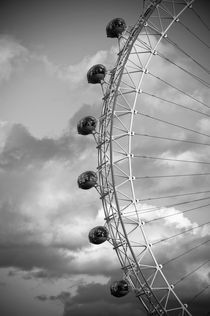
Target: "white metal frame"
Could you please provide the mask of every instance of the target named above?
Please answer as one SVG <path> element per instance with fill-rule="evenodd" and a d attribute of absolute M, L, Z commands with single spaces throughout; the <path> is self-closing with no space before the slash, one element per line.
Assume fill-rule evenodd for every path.
<path fill-rule="evenodd" d="M 134 180 L 135 182 L 135 178 L 132 173 L 132 139 L 134 135 L 133 126 L 134 116 L 138 114 L 135 108 L 137 100 L 141 92 L 142 83 L 152 58 L 156 53 L 157 48 L 162 39 L 167 36 L 168 29 L 177 21 L 179 17 L 186 9 L 190 7 L 193 1 L 188 1 L 180 0 L 178 5 L 176 1 L 153 0 L 147 7 L 134 27 L 127 30 L 119 40 L 119 47 L 122 47 L 115 67 L 111 73 L 109 81 L 106 88 L 101 116 L 99 120 L 98 155 L 99 190 L 105 214 L 106 225 L 109 231 L 110 241 L 116 252 L 120 262 L 126 279 L 145 308 L 149 315 L 161 315 L 182 316 L 191 315 L 186 305 L 181 302 L 174 290 L 173 285 L 169 284 L 162 270 L 162 266 L 157 261 L 144 229 L 144 224 L 138 211 Z M 146 41 L 141 41 L 140 32 L 144 28 L 146 32 L 147 27 L 154 30 L 159 36 L 155 43 L 151 43 L 148 35 Z M 114 153 L 116 148 L 125 153 L 124 158 L 127 162 L 128 173 L 121 169 L 119 160 Z M 131 105 L 126 95 L 130 93 L 135 93 L 135 97 L 134 101 Z M 139 81 L 137 85 L 132 81 L 132 73 L 137 73 L 139 77 Z M 125 126 L 121 118 L 126 115 L 130 118 L 129 126 Z M 116 174 L 122 174 L 122 179 L 121 183 L 116 184 Z M 125 183 L 130 189 L 130 197 L 125 193 L 124 188 Z M 131 205 L 135 212 L 130 216 L 126 213 Z M 124 138 L 126 139 L 126 145 L 122 146 L 118 140 Z M 141 59 L 139 49 L 144 49 L 144 60 Z M 134 55 L 138 58 L 138 64 L 134 64 L 132 57 Z M 118 102 L 119 98 L 123 99 L 124 103 Z M 134 240 L 137 232 L 139 240 Z M 167 9 L 169 1 L 171 10 Z M 148 258 L 148 263 L 145 262 L 145 258 Z M 116 121 L 121 127 L 115 125 Z"/>

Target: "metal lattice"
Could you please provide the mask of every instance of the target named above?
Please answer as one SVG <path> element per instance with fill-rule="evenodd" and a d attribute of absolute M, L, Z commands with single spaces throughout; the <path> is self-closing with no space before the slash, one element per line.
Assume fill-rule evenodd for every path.
<path fill-rule="evenodd" d="M 205 240 L 166 262 L 159 262 L 157 254 L 161 252 L 160 243 L 172 238 L 178 238 L 182 234 L 201 229 L 210 222 L 188 225 L 186 229 L 167 238 L 155 239 L 151 237 L 152 226 L 148 226 L 155 221 L 202 209 L 208 211 L 210 205 L 209 200 L 209 161 L 204 161 L 166 156 L 161 146 L 159 151 L 156 140 L 167 142 L 198 146 L 208 148 L 210 135 L 187 124 L 187 120 L 181 117 L 181 122 L 173 121 L 167 113 L 158 117 L 158 111 L 164 111 L 155 108 L 155 100 L 166 102 L 173 110 L 173 106 L 190 113 L 192 123 L 196 121 L 195 116 L 210 117 L 209 108 L 202 97 L 192 93 L 190 89 L 185 90 L 179 85 L 172 82 L 160 74 L 153 71 L 154 66 L 158 57 L 171 65 L 207 89 L 210 87 L 207 81 L 199 76 L 197 71 L 190 70 L 175 61 L 169 56 L 160 49 L 163 41 L 171 45 L 178 50 L 205 73 L 210 73 L 203 65 L 168 37 L 168 33 L 175 24 L 180 24 L 202 43 L 206 45 L 203 41 L 180 21 L 182 14 L 192 7 L 193 0 L 152 0 L 144 2 L 144 11 L 135 25 L 127 28 L 118 39 L 119 49 L 118 59 L 115 66 L 109 73 L 109 80 L 102 82 L 103 100 L 102 112 L 99 121 L 99 127 L 94 136 L 97 143 L 98 155 L 98 185 L 96 186 L 101 198 L 105 215 L 105 225 L 109 232 L 109 241 L 115 250 L 124 273 L 124 277 L 149 315 L 158 315 L 181 316 L 191 315 L 187 305 L 179 297 L 176 290 L 178 284 L 188 276 L 197 271 L 209 262 L 209 259 L 176 281 L 169 281 L 165 268 L 168 263 L 194 250 L 207 244 L 209 240 Z M 191 173 L 172 173 L 158 174 L 153 166 L 154 175 L 147 175 L 147 160 L 173 165 L 178 163 L 203 166 L 195 170 L 191 168 Z M 180 184 L 164 182 L 165 180 L 181 178 L 183 189 L 188 186 L 182 179 L 189 177 L 200 184 L 199 177 L 203 178 L 200 191 L 179 191 Z M 162 195 L 155 195 L 155 179 L 159 179 L 159 186 L 165 189 L 171 186 L 170 194 Z M 141 153 L 142 148 L 146 147 L 147 143 L 143 141 L 144 138 L 151 139 L 150 147 L 155 146 L 154 153 Z M 174 198 L 180 198 L 179 202 L 167 203 L 163 202 L 151 205 L 144 205 L 144 201 L 173 201 Z M 186 139 L 177 135 L 177 129 L 186 132 Z M 156 217 L 150 215 L 163 209 L 167 212 Z M 155 91 L 168 90 L 167 98 Z M 148 198 L 144 198 L 144 192 L 153 192 Z M 151 181 L 142 186 L 136 183 L 143 181 Z M 173 136 L 167 135 L 170 127 Z M 158 129 L 152 128 L 155 122 Z M 157 133 L 162 129 L 162 134 Z M 153 191 L 149 188 L 153 185 Z M 172 208 L 179 207 L 179 210 Z"/>
<path fill-rule="evenodd" d="M 110 231 L 111 241 L 116 252 L 126 277 L 135 293 L 149 313 L 156 315 L 191 315 L 184 304 L 180 301 L 173 289 L 173 285 L 169 284 L 162 271 L 162 266 L 158 264 L 152 250 L 152 246 L 149 241 L 144 230 L 144 223 L 138 210 L 138 201 L 136 195 L 134 182 L 135 178 L 132 172 L 132 139 L 135 135 L 133 128 L 133 119 L 137 115 L 136 104 L 139 97 L 144 76 L 148 74 L 148 66 L 157 49 L 161 39 L 167 36 L 167 32 L 172 25 L 187 8 L 191 5 L 193 1 L 180 1 L 178 10 L 173 0 L 170 9 L 164 1 L 154 1 L 147 9 L 135 26 L 128 31 L 120 41 L 121 49 L 115 69 L 111 75 L 105 95 L 102 114 L 100 118 L 100 141 L 98 145 L 98 166 L 101 197 L 106 217 L 106 223 Z M 156 38 L 151 43 L 150 32 L 151 28 L 155 32 Z M 125 152 L 122 159 L 118 157 L 117 152 Z M 116 175 L 122 175 L 122 179 L 116 183 Z M 131 122 L 125 123 L 125 117 Z M 138 82 L 136 85 L 136 75 L 138 75 Z M 132 215 L 128 214 L 132 207 Z M 124 166 L 120 165 L 124 159 Z M 139 50 L 143 55 L 142 59 Z M 128 96 L 133 95 L 129 100 Z"/>

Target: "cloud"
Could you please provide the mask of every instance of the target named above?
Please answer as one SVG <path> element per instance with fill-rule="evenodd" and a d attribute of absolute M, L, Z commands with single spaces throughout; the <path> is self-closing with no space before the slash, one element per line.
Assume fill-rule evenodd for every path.
<path fill-rule="evenodd" d="M 41 162 L 47 161 L 56 156 L 64 156 L 71 152 L 71 145 L 69 140 L 65 136 L 57 141 L 53 139 L 48 138 L 44 138 L 40 140 L 32 136 L 26 128 L 19 124 L 14 124 L 11 128 L 3 149 L 1 153 L 1 157 L 0 166 L 3 169 L 9 168 L 9 169 L 25 167 L 26 165 Z"/>
<path fill-rule="evenodd" d="M 89 68 L 96 63 L 104 63 L 109 71 L 115 57 L 112 50 L 108 51 L 102 50 L 97 52 L 92 56 L 86 56 L 76 65 L 70 64 L 66 66 L 61 64 L 57 65 L 50 60 L 49 56 L 40 54 L 35 48 L 25 47 L 15 39 L 6 37 L 0 37 L 0 46 L 2 57 L 0 54 L 0 81 L 5 80 L 2 90 L 2 116 L 10 122 L 14 122 L 21 125 L 30 126 L 30 132 L 37 137 L 42 138 L 48 135 L 60 135 L 67 124 L 69 118 L 72 118 L 77 111 L 85 104 L 97 105 L 100 113 L 100 108 L 102 95 L 101 86 L 92 85 L 88 84 L 86 75 Z M 0 144 L 2 137 L 0 135 Z"/>
<path fill-rule="evenodd" d="M 210 119 L 206 118 L 201 119 L 198 123 L 198 124 L 200 128 L 201 132 L 206 133 L 209 135 L 210 133 Z"/>
<path fill-rule="evenodd" d="M 58 300 L 63 302 L 64 306 L 64 311 L 63 316 L 73 315 L 73 316 L 85 314 L 88 315 L 124 315 L 129 315 L 133 316 L 140 315 L 144 315 L 142 308 L 138 302 L 135 297 L 130 294 L 120 299 L 112 296 L 110 294 L 109 288 L 110 282 L 104 285 L 97 283 L 92 283 L 85 285 L 79 286 L 76 295 L 72 295 L 68 292 L 63 292 L 56 296 L 52 296 L 48 297 L 48 300 Z"/>
<path fill-rule="evenodd" d="M 63 303 L 64 309 L 63 316 L 67 316 L 71 315 L 74 316 L 86 314 L 87 315 L 120 315 L 130 315 L 134 316 L 141 315 L 145 315 L 145 311 L 139 301 L 131 291 L 127 296 L 120 298 L 116 298 L 111 296 L 109 288 L 111 280 L 109 282 L 103 285 L 98 283 L 91 283 L 84 285 L 80 285 L 77 290 L 76 294 L 72 295 L 69 291 L 64 291 L 57 295 L 50 296 L 42 295 L 37 296 L 37 299 L 45 301 L 46 300 L 56 301 L 57 300 Z M 196 303 L 192 305 L 190 312 L 194 313 L 198 312 L 202 313 L 206 312 L 210 308 L 207 295 L 204 296 L 200 303 Z"/>
<path fill-rule="evenodd" d="M 116 57 L 115 52 L 116 48 L 112 47 L 109 51 L 105 50 L 101 50 L 97 52 L 92 56 L 87 56 L 82 59 L 79 63 L 72 65 L 65 66 L 61 65 L 57 65 L 52 62 L 47 55 L 41 55 L 34 51 L 28 49 L 22 45 L 15 39 L 8 36 L 4 35 L 0 37 L 0 80 L 9 80 L 11 75 L 13 71 L 23 69 L 24 63 L 28 61 L 32 62 L 32 61 L 40 63 L 44 65 L 47 72 L 52 76 L 56 76 L 60 80 L 67 82 L 72 85 L 73 84 L 75 89 L 77 85 L 86 82 L 86 76 L 88 69 L 95 64 L 104 63 L 108 70 L 114 62 Z"/>
<path fill-rule="evenodd" d="M 69 84 L 71 88 L 76 88 L 81 85 L 87 82 L 86 76 L 88 71 L 93 65 L 98 64 L 104 64 L 108 71 L 114 62 L 116 58 L 115 49 L 113 46 L 109 51 L 101 50 L 97 52 L 92 56 L 87 56 L 82 59 L 79 63 L 72 65 L 71 64 L 66 67 L 59 65 L 54 64 L 49 60 L 47 56 L 40 56 L 34 57 L 43 62 L 47 70 L 52 75 L 57 76 L 57 78 Z"/>
<path fill-rule="evenodd" d="M 47 296 L 45 295 L 38 295 L 36 298 L 41 301 L 46 301 L 47 300 Z"/>
<path fill-rule="evenodd" d="M 89 229 L 104 222 L 102 209 L 98 196 L 94 190 L 86 192 L 79 190 L 76 183 L 78 175 L 83 171 L 97 168 L 97 152 L 93 140 L 89 137 L 83 137 L 76 134 L 76 122 L 82 117 L 89 114 L 99 116 L 100 106 L 81 105 L 79 99 L 85 97 L 88 104 L 91 99 L 96 103 L 97 95 L 94 87 L 89 86 L 82 89 L 88 68 L 95 63 L 105 63 L 113 57 L 110 52 L 100 51 L 91 57 L 86 57 L 76 65 L 70 65 L 65 69 L 61 66 L 53 65 L 46 56 L 30 56 L 46 66 L 47 71 L 57 79 L 68 84 L 75 90 L 76 112 L 71 118 L 65 132 L 56 137 L 35 137 L 21 124 L 2 124 L 0 163 L 0 196 L 1 200 L 0 211 L 1 220 L 0 267 L 15 267 L 25 273 L 25 279 L 38 278 L 53 278 L 66 277 L 77 274 L 113 276 L 120 267 L 117 259 L 108 243 L 98 247 L 89 244 L 87 236 Z M 139 312 L 127 298 L 122 304 L 107 297 L 101 284 L 89 284 L 78 288 L 78 294 L 74 296 L 65 291 L 57 296 L 51 296 L 51 300 L 63 299 L 65 306 L 64 315 L 98 314 L 103 315 L 130 315 L 130 311 L 136 316 Z M 155 217 L 160 218 L 177 212 L 177 216 L 167 217 L 161 222 L 157 221 L 146 224 L 145 229 L 151 241 L 167 237 L 178 232 L 182 229 L 193 228 L 197 219 L 183 215 L 181 207 L 168 207 L 165 202 L 141 205 L 142 209 L 158 207 Z M 178 159 L 206 159 L 209 154 L 208 149 L 197 150 L 199 146 L 192 148 L 192 144 L 171 143 L 170 150 L 160 141 L 141 141 L 135 138 L 132 142 L 137 153 L 142 152 L 148 155 L 159 155 L 163 158 Z M 153 249 L 159 262 L 163 263 L 179 253 L 190 250 L 189 245 L 195 245 L 198 237 L 204 242 L 209 234 L 208 229 L 204 227 L 165 243 L 165 247 L 159 246 Z M 204 167 L 193 165 L 177 166 L 175 162 L 163 161 L 145 161 L 140 164 L 138 159 L 133 161 L 133 171 L 135 175 L 148 175 L 169 174 L 170 171 L 185 172 L 202 172 Z M 153 180 L 134 183 L 140 198 L 177 193 L 183 185 L 182 179 L 175 182 L 166 179 L 157 181 Z M 207 255 L 207 245 L 199 249 L 199 257 L 193 253 L 178 265 L 173 262 L 166 271 L 170 279 L 176 274 L 180 277 L 194 269 L 196 264 L 200 264 Z M 187 131 L 166 127 L 162 128 L 160 123 L 154 124 L 142 118 L 133 124 L 146 132 L 156 135 L 161 131 L 162 136 L 170 135 L 185 140 L 192 139 Z M 154 102 L 143 96 L 142 108 L 152 115 L 164 115 L 165 119 L 178 120 L 179 124 L 185 124 L 184 118 L 176 110 L 175 106 L 166 111 L 161 100 Z M 177 97 L 173 89 L 167 88 L 151 80 L 150 91 L 159 91 L 161 96 L 170 94 L 172 99 L 187 105 L 191 102 L 184 97 Z M 5 71 L 4 78 L 10 78 L 12 61 L 21 56 L 25 52 L 18 48 L 5 59 Z M 186 180 L 185 185 L 191 191 L 204 184 L 208 187 L 209 182 L 195 178 Z M 161 62 L 154 69 L 158 73 L 163 71 L 164 78 L 171 79 L 172 73 L 171 66 Z M 206 285 L 205 268 L 193 276 L 194 289 L 199 291 L 198 281 Z M 200 120 L 199 127 L 201 131 L 208 131 L 208 119 Z M 155 213 L 149 213 L 143 216 L 144 221 L 152 220 Z M 36 299 L 44 301 L 50 298 L 41 293 Z M 185 118 L 193 125 L 195 120 L 192 116 Z M 139 241 L 136 231 L 129 237 Z M 172 56 L 174 52 L 163 46 L 166 52 Z M 182 84 L 184 80 L 177 75 L 177 83 Z M 197 134 L 192 140 L 200 140 Z M 190 82 L 185 88 L 190 91 Z M 145 80 L 145 89 L 149 83 Z M 185 288 L 187 293 L 190 285 Z"/>
<path fill-rule="evenodd" d="M 31 273 L 28 277 L 41 278 L 57 277 L 65 275 L 88 273 L 93 274 L 109 274 L 108 266 L 113 267 L 112 259 L 107 259 L 107 270 L 103 271 L 103 267 L 98 265 L 100 261 L 104 259 L 103 250 L 98 251 L 91 247 L 88 241 L 88 233 L 91 228 L 98 225 L 103 225 L 104 217 L 96 191 L 85 192 L 77 187 L 77 178 L 80 173 L 88 169 L 95 169 L 97 156 L 96 145 L 91 137 L 83 137 L 76 132 L 76 121 L 89 111 L 94 114 L 97 109 L 90 106 L 84 106 L 72 119 L 67 130 L 57 138 L 45 138 L 39 139 L 31 135 L 25 127 L 19 124 L 10 125 L 5 137 L 0 155 L 0 177 L 1 181 L 0 190 L 0 212 L 1 220 L 0 224 L 1 234 L 0 250 L 1 256 L 0 267 L 13 267 Z M 5 128 L 3 123 L 1 129 Z M 91 259 L 92 264 L 88 265 Z"/>
<path fill-rule="evenodd" d="M 3 235 L 2 248 L 3 258 L 1 262 L 1 266 L 13 266 L 24 270 L 31 271 L 31 277 L 53 277 L 73 273 L 103 274 L 108 275 L 116 271 L 118 264 L 116 260 L 112 258 L 112 250 L 107 246 L 98 248 L 89 245 L 87 237 L 88 230 L 99 223 L 103 224 L 103 218 L 98 197 L 93 191 L 83 192 L 77 188 L 76 182 L 78 174 L 87 169 L 95 169 L 97 154 L 94 142 L 88 137 L 83 137 L 76 134 L 76 121 L 87 114 L 99 116 L 99 107 L 86 105 L 81 107 L 71 119 L 68 129 L 57 138 L 50 137 L 36 138 L 22 124 L 15 124 L 9 127 L 5 135 L 0 156 L 1 197 L 3 202 L 1 206 L 1 223 Z M 107 58 L 108 54 L 104 52 L 98 52 L 94 57 L 85 59 L 74 67 L 69 67 L 65 72 L 64 80 L 78 83 L 82 82 L 85 72 L 91 63 L 96 63 Z M 164 230 L 153 225 L 149 226 L 154 228 L 155 236 L 168 236 L 168 234 L 181 228 L 193 227 L 193 223 L 181 214 L 166 219 L 164 223 Z M 184 151 L 182 147 L 174 145 L 171 151 L 163 151 L 162 157 L 185 159 L 197 157 L 192 150 Z M 162 151 L 161 143 L 151 144 L 146 143 L 144 148 L 157 153 Z M 168 163 L 163 161 L 159 163 L 155 162 L 152 166 L 153 170 L 163 171 Z M 159 188 L 155 187 L 156 192 L 170 190 L 168 182 L 159 183 Z M 158 215 L 168 214 L 176 209 L 163 208 Z M 133 163 L 134 171 L 140 172 L 139 164 Z M 145 172 L 152 165 L 145 163 L 143 167 Z M 145 187 L 148 194 L 151 187 Z M 180 249 L 185 248 L 180 241 Z M 155 105 L 159 111 L 160 103 Z M 56 73 L 51 70 L 53 74 L 58 75 L 56 67 Z M 105 266 L 99 263 L 106 261 Z M 188 166 L 189 172 L 193 168 Z M 27 259 L 23 256 L 27 252 Z M 105 258 L 104 253 L 109 254 Z M 18 259 L 14 260 L 19 253 Z M 74 72 L 79 73 L 77 77 Z M 3 123 L 2 129 L 6 127 Z M 49 62 L 45 58 L 44 62 Z"/>
<path fill-rule="evenodd" d="M 21 64 L 22 62 L 27 60 L 27 56 L 28 52 L 27 49 L 11 37 L 5 35 L 0 37 L 0 81 L 4 80 L 8 80 L 13 72 L 16 70 L 21 69 Z"/>
<path fill-rule="evenodd" d="M 95 115 L 98 111 L 97 107 L 85 105 L 75 115 L 71 120 L 69 126 L 66 131 L 56 138 L 44 137 L 40 139 L 33 136 L 27 129 L 27 128 L 20 124 L 11 124 L 2 122 L 0 127 L 1 131 L 2 142 L 1 143 L 2 149 L 0 153 L 0 168 L 5 170 L 10 169 L 20 169 L 30 165 L 48 162 L 52 160 L 65 160 L 70 159 L 74 162 L 75 157 L 93 146 L 93 140 L 89 137 L 84 138 L 77 135 L 76 126 L 78 120 L 89 113 Z"/>

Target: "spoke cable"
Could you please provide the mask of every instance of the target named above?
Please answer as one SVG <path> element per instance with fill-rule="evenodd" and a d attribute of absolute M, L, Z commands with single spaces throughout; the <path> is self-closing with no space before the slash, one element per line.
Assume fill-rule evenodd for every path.
<path fill-rule="evenodd" d="M 200 132 L 197 131 L 183 126 L 181 125 L 176 124 L 169 121 L 163 120 L 159 118 L 152 116 L 148 114 L 146 114 L 142 112 L 139 112 L 137 113 L 141 115 L 149 118 L 163 123 L 166 124 L 180 128 L 203 136 L 210 137 L 210 135 Z"/>
<path fill-rule="evenodd" d="M 205 240 L 207 241 L 200 243 L 202 244 L 197 245 L 192 248 L 191 248 L 184 252 L 178 255 L 177 256 L 170 259 L 162 264 L 162 266 L 165 266 L 171 262 L 176 260 L 177 259 L 178 259 L 183 256 L 202 246 L 205 244 L 207 244 L 210 240 Z"/>
<path fill-rule="evenodd" d="M 176 90 L 185 95 L 191 99 L 195 101 L 208 108 L 210 108 L 210 106 L 209 106 L 205 103 L 201 101 L 200 101 L 189 94 L 180 89 L 176 87 L 172 84 L 163 79 L 158 76 L 154 74 L 149 71 L 148 70 L 148 74 L 164 83 L 165 84 L 171 87 Z"/>
<path fill-rule="evenodd" d="M 186 279 L 187 277 L 191 275 L 197 271 L 202 267 L 207 264 L 210 260 L 208 260 L 204 262 L 195 269 L 191 271 L 182 277 L 174 283 L 172 284 L 175 286 Z"/>
<path fill-rule="evenodd" d="M 210 162 L 192 160 L 176 159 L 143 155 L 138 154 L 132 154 L 132 157 L 137 158 L 160 160 L 187 163 L 192 163 L 209 165 Z M 205 176 L 210 175 L 210 171 L 205 173 L 177 174 L 146 176 L 133 177 L 132 180 L 139 179 L 148 179 L 163 178 L 178 177 L 201 176 Z M 136 135 L 153 138 L 199 145 L 210 146 L 210 144 L 182 139 L 137 133 L 133 132 L 132 135 Z M 203 198 L 186 201 L 166 206 L 144 209 L 143 213 L 136 208 L 135 213 L 142 214 L 157 211 L 163 208 L 171 207 L 210 199 L 210 197 L 203 197 Z M 161 53 L 157 52 L 158 56 L 164 59 L 180 69 L 207 87 L 209 87 L 209 84 L 201 78 L 165 56 Z M 152 73 L 148 72 L 148 74 L 188 97 L 192 100 L 210 109 L 208 105 L 177 87 Z M 151 119 L 198 134 L 203 136 L 210 137 L 210 135 L 167 121 L 161 119 L 147 114 L 135 112 L 137 113 Z M 210 222 L 205 222 L 196 226 L 193 224 L 187 229 L 174 235 L 156 241 L 150 244 L 155 245 L 194 230 L 201 227 L 209 224 Z M 156 95 L 141 91 L 141 92 L 158 99 L 178 106 L 190 111 L 210 117 L 210 115 L 201 111 L 182 105 L 173 101 L 167 100 Z M 179 45 L 171 40 L 166 36 L 162 37 L 188 57 L 202 69 L 209 74 L 210 73 L 208 69 L 202 65 L 189 54 L 182 49 Z M 154 197 L 138 200 L 138 202 L 160 199 L 201 194 L 209 192 L 210 191 L 205 191 L 184 193 L 165 196 Z M 209 206 L 210 203 L 198 206 L 157 218 L 155 218 L 145 222 L 145 224 L 158 220 L 196 210 Z M 183 252 L 163 263 L 164 266 L 175 260 L 184 256 L 206 244 L 210 241 L 207 240 Z M 210 261 L 210 260 L 207 260 L 183 276 L 173 284 L 175 286 L 200 269 Z M 179 23 L 199 41 L 209 48 L 210 47 L 183 23 L 179 21 Z M 209 286 L 208 284 L 204 289 L 194 296 L 193 300 L 203 293 Z M 209 29 L 205 22 L 201 19 L 200 15 L 193 10 L 201 22 Z M 161 28 L 163 29 L 163 27 L 160 14 L 159 16 Z M 150 43 L 150 38 L 146 28 L 146 35 Z M 125 212 L 124 215 L 135 212 Z M 127 206 L 120 211 L 126 210 Z M 173 1 L 173 5 L 178 2 Z M 131 199 L 130 204 L 134 203 Z M 145 0 L 143 2 L 143 7 L 145 4 Z M 149 26 L 156 30 L 155 27 Z M 129 176 L 126 181 L 130 180 Z M 132 81 L 131 76 L 130 79 Z M 162 36 L 159 32 L 158 33 Z"/>
<path fill-rule="evenodd" d="M 159 220 L 166 219 L 164 218 L 172 217 L 174 216 L 183 214 L 189 212 L 200 209 L 205 207 L 210 206 L 210 203 L 200 206 L 192 208 L 179 212 L 178 212 L 171 214 L 160 217 L 157 217 L 151 220 L 145 222 L 146 224 L 149 223 Z M 209 196 L 208 200 L 210 198 Z"/>
<path fill-rule="evenodd" d="M 201 17 L 193 7 L 191 9 L 197 17 L 206 28 L 209 32 L 210 29 L 209 26 L 207 24 Z"/>
<path fill-rule="evenodd" d="M 172 235 L 168 237 L 158 240 L 152 243 L 152 245 L 155 245 L 168 240 L 184 234 L 195 229 L 202 227 L 209 224 L 210 222 L 206 222 L 204 223 L 203 223 L 199 225 L 193 227 L 189 229 L 183 231 L 174 235 Z"/>
<path fill-rule="evenodd" d="M 179 65 L 161 53 L 159 52 L 157 52 L 157 55 L 161 57 L 163 59 L 172 64 L 189 75 L 193 78 L 195 79 L 208 88 L 210 87 L 209 83 L 204 80 L 191 72 Z"/>
<path fill-rule="evenodd" d="M 179 23 L 180 24 L 191 34 L 202 43 L 208 48 L 210 47 L 206 42 L 205 42 L 196 34 L 187 26 L 182 22 L 180 20 Z"/>
<path fill-rule="evenodd" d="M 208 189 L 208 191 L 192 192 L 181 194 L 172 195 L 164 196 L 156 197 L 152 197 L 148 198 L 140 199 L 141 202 L 146 201 L 154 200 L 159 199 L 163 199 L 172 198 L 185 196 L 189 195 L 193 195 L 200 194 L 208 193 L 210 192 Z"/>
<path fill-rule="evenodd" d="M 198 297 L 206 291 L 210 286 L 210 284 L 209 284 L 205 287 L 199 292 L 195 295 L 193 297 L 188 304 L 190 304 L 198 298 L 196 297 Z"/>
<path fill-rule="evenodd" d="M 165 140 L 170 141 L 182 142 L 185 143 L 194 144 L 206 146 L 210 146 L 210 144 L 206 143 L 199 142 L 187 140 L 180 139 L 167 137 L 160 136 L 147 134 L 143 133 L 135 133 L 135 135 L 146 137 L 157 139 Z"/>
<path fill-rule="evenodd" d="M 208 74 L 210 74 L 210 71 L 196 60 L 190 55 L 186 52 L 176 43 L 167 37 L 165 37 L 163 38 L 173 46 L 182 52 L 182 53 L 193 61 Z"/>
<path fill-rule="evenodd" d="M 142 210 L 138 210 L 139 213 L 142 214 L 154 212 L 164 208 L 170 208 L 183 205 L 189 204 L 193 202 L 197 202 L 202 201 L 209 199 L 209 197 L 203 197 L 205 198 L 201 198 L 188 201 L 189 200 L 177 203 L 170 204 L 161 206 L 160 208 L 159 206 L 147 208 Z M 131 214 L 136 214 L 136 211 L 129 211 L 131 212 L 126 212 L 126 215 Z"/>
<path fill-rule="evenodd" d="M 193 109 L 178 103 L 170 100 L 168 100 L 159 96 L 143 91 L 141 93 L 158 99 L 164 101 L 168 103 L 173 104 L 177 106 L 181 107 L 187 110 L 201 114 L 205 116 L 210 117 L 210 114 L 205 113 L 201 111 Z"/>
<path fill-rule="evenodd" d="M 168 36 L 163 36 L 164 40 L 165 40 L 173 46 L 180 51 L 186 56 L 189 58 L 195 63 L 208 74 L 210 74 L 210 71 L 200 63 L 188 53 L 177 44 L 177 43 L 170 39 L 169 38 Z M 148 27 L 155 31 L 156 33 L 156 35 L 162 36 L 161 32 L 155 27 L 151 25 L 146 26 Z"/>
<path fill-rule="evenodd" d="M 159 157 L 149 156 L 137 154 L 132 154 L 134 155 L 133 157 L 145 159 L 149 159 L 158 160 L 168 161 L 179 162 L 189 163 L 204 164 L 210 165 L 210 162 L 199 161 L 189 160 L 176 159 L 168 158 Z"/>
<path fill-rule="evenodd" d="M 200 173 L 184 174 L 177 174 L 165 175 L 161 175 L 145 176 L 140 176 L 134 178 L 136 179 L 149 179 L 164 178 L 179 177 L 186 177 L 190 176 L 188 177 L 195 176 L 203 176 L 210 175 L 210 172 L 206 173 Z"/>

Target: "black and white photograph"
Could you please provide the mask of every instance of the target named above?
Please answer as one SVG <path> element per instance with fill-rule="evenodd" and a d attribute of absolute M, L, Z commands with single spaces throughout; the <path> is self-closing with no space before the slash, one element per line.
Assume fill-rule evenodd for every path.
<path fill-rule="evenodd" d="M 202 0 L 31 0 L 2 0 L 0 8 L 0 316 L 210 316 L 210 311 L 210 90 L 210 31 L 210 2 Z"/>

